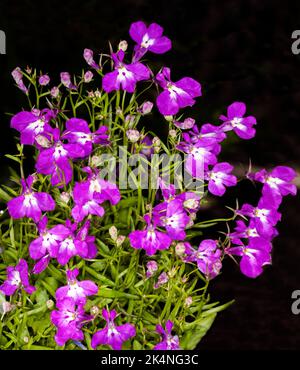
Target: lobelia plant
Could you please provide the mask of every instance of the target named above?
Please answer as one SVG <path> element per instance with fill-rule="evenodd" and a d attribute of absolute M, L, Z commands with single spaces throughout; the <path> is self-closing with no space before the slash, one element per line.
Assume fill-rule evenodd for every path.
<path fill-rule="evenodd" d="M 217 314 L 233 303 L 210 302 L 209 281 L 219 275 L 225 258 L 229 257 L 237 263 L 244 275 L 254 278 L 261 274 L 265 265 L 271 264 L 272 240 L 278 234 L 275 227 L 281 216 L 278 209 L 284 196 L 296 193 L 296 187 L 292 182 L 296 175 L 292 168 L 279 166 L 270 171 L 248 172 L 244 177 L 261 185 L 261 197 L 257 205 L 245 204 L 232 210 L 230 218 L 204 219 L 205 212 L 198 218 L 197 213 L 212 196 L 223 196 L 227 188 L 238 184 L 231 164 L 217 160 L 228 131 L 247 141 L 255 136 L 256 118 L 245 115 L 246 105 L 240 102 L 232 103 L 218 125 L 209 124 L 197 125 L 194 119 L 183 115 L 182 108 L 193 106 L 196 98 L 201 96 L 201 84 L 187 76 L 173 83 L 169 67 L 164 67 L 157 71 L 146 64 L 145 53 L 161 54 L 171 50 L 171 43 L 159 25 L 152 23 L 147 27 L 142 21 L 131 24 L 129 33 L 135 44 L 132 58 L 127 53 L 128 42 L 121 41 L 116 52 L 96 58 L 91 50 L 85 48 L 83 56 L 90 68 L 75 78 L 65 71 L 60 74 L 60 85 L 51 87 L 51 78 L 46 74 L 38 74 L 36 70 L 15 68 L 12 74 L 18 88 L 23 91 L 28 99 L 29 108 L 22 110 L 11 118 L 11 127 L 19 132 L 20 141 L 17 145 L 17 154 L 6 156 L 18 164 L 20 170 L 11 169 L 10 182 L 0 188 L 0 197 L 8 206 L 1 212 L 0 323 L 0 347 L 4 349 L 77 349 L 194 349 L 211 326 Z M 170 132 L 165 139 L 144 128 L 140 122 L 157 108 Z M 216 234 L 215 239 L 205 238 L 205 229 L 219 224 L 223 232 Z M 24 164 L 25 159 L 33 156 L 36 168 Z M 147 99 L 149 92 L 156 95 L 156 103 Z"/>

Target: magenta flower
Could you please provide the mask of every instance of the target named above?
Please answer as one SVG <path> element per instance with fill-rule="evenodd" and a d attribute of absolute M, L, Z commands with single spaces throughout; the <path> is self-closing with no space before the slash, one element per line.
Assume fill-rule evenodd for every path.
<path fill-rule="evenodd" d="M 93 149 L 93 144 L 98 144 L 104 146 L 109 145 L 109 136 L 105 133 L 109 130 L 107 126 L 101 126 L 95 133 L 91 133 L 90 129 L 87 122 L 85 120 L 77 118 L 70 118 L 66 123 L 66 131 L 62 135 L 62 139 L 67 139 L 69 143 L 76 144 L 80 144 L 84 151 L 84 156 L 89 156 Z"/>
<path fill-rule="evenodd" d="M 172 321 L 168 320 L 166 323 L 165 329 L 160 325 L 156 325 L 156 331 L 161 335 L 162 339 L 162 341 L 154 346 L 153 350 L 179 350 L 180 348 L 179 339 L 177 335 L 173 336 L 171 332 L 172 332 L 173 325 L 174 325 Z"/>
<path fill-rule="evenodd" d="M 56 292 L 56 300 L 59 301 L 64 299 L 67 297 L 72 298 L 76 304 L 82 303 L 85 304 L 86 302 L 86 297 L 88 296 L 97 294 L 98 290 L 97 286 L 93 281 L 87 280 L 79 281 L 76 279 L 79 273 L 79 269 L 75 269 L 71 270 L 67 270 L 66 275 L 67 273 L 67 279 L 68 285 L 58 288 Z"/>
<path fill-rule="evenodd" d="M 0 286 L 0 291 L 5 295 L 10 296 L 14 294 L 19 288 L 23 288 L 26 293 L 31 294 L 37 289 L 30 285 L 28 275 L 28 264 L 24 259 L 20 259 L 19 263 L 15 267 L 11 266 L 7 266 L 7 278 L 5 282 Z"/>
<path fill-rule="evenodd" d="M 18 67 L 14 69 L 11 74 L 16 83 L 17 87 L 26 94 L 28 94 L 28 89 L 25 85 L 23 81 L 23 74 L 20 68 Z"/>
<path fill-rule="evenodd" d="M 61 141 L 59 129 L 54 129 L 53 131 L 52 142 L 49 148 L 42 149 L 39 154 L 36 162 L 36 166 L 37 172 L 46 175 L 51 175 L 51 185 L 53 186 L 57 185 L 61 188 L 64 184 L 68 184 L 72 180 L 73 172 L 72 166 L 71 164 L 73 159 L 82 158 L 86 155 L 82 146 L 82 145 L 75 143 L 66 144 Z"/>
<path fill-rule="evenodd" d="M 97 70 L 100 69 L 99 65 L 94 61 L 94 57 L 93 52 L 92 50 L 86 48 L 85 50 L 84 48 L 84 52 L 83 54 L 84 58 L 88 65 Z"/>
<path fill-rule="evenodd" d="M 269 197 L 273 202 L 275 207 L 279 206 L 282 200 L 282 197 L 289 194 L 296 195 L 297 191 L 296 185 L 292 183 L 296 176 L 296 172 L 292 168 L 285 166 L 277 166 L 269 173 L 264 169 L 258 172 L 254 176 L 255 180 L 264 184 L 262 192 L 265 196 Z"/>
<path fill-rule="evenodd" d="M 254 278 L 260 275 L 263 271 L 263 266 L 271 263 L 271 257 L 269 249 L 265 244 L 261 243 L 261 239 L 255 238 L 250 238 L 248 245 L 244 245 L 241 241 L 235 241 L 236 246 L 230 248 L 226 250 L 226 254 L 241 256 L 240 267 L 242 273 L 248 277 Z"/>
<path fill-rule="evenodd" d="M 46 74 L 47 75 L 41 75 L 39 78 L 39 83 L 41 86 L 45 86 L 48 85 L 50 81 L 50 77 Z"/>
<path fill-rule="evenodd" d="M 167 234 L 157 230 L 155 222 L 150 219 L 149 215 L 145 215 L 144 218 L 147 224 L 146 230 L 138 230 L 132 231 L 129 235 L 129 240 L 132 247 L 138 249 L 143 249 L 147 252 L 145 253 L 150 256 L 155 254 L 157 250 L 167 249 L 170 247 L 172 240 Z"/>
<path fill-rule="evenodd" d="M 61 300 L 56 303 L 58 310 L 52 311 L 50 315 L 51 321 L 57 328 L 57 332 L 55 336 L 55 341 L 59 346 L 63 346 L 69 339 L 76 340 L 84 340 L 84 335 L 81 329 L 84 324 L 92 319 L 92 316 L 88 315 L 85 313 L 83 304 L 76 304 L 72 298 L 66 298 Z"/>
<path fill-rule="evenodd" d="M 269 241 L 276 236 L 277 236 L 278 233 L 274 226 L 270 226 L 268 229 L 264 228 L 259 231 L 258 232 L 257 223 L 255 219 L 256 218 L 250 218 L 250 220 L 249 225 L 246 225 L 244 221 L 240 220 L 236 221 L 236 226 L 234 230 L 235 230 L 230 236 L 231 240 L 235 243 L 235 240 L 240 238 L 245 239 L 251 239 L 255 238 L 264 239 L 265 241 Z"/>
<path fill-rule="evenodd" d="M 38 224 L 38 228 L 40 236 L 36 239 L 31 242 L 29 246 L 29 253 L 30 257 L 34 260 L 39 260 L 36 264 L 33 269 L 33 273 L 38 274 L 42 272 L 48 265 L 50 258 L 57 258 L 58 251 L 60 243 L 65 239 L 71 234 L 70 229 L 63 225 L 57 225 L 52 228 L 47 229 L 47 223 L 48 219 L 45 215 Z"/>
<path fill-rule="evenodd" d="M 220 271 L 222 266 L 221 257 L 222 254 L 220 249 L 218 249 L 218 244 L 216 240 L 207 239 L 202 241 L 199 246 L 197 251 L 191 247 L 189 243 L 185 243 L 185 252 L 187 256 L 185 259 L 188 262 L 196 262 L 199 269 L 208 279 L 212 279 L 218 275 Z"/>
<path fill-rule="evenodd" d="M 191 138 L 191 142 L 197 142 L 203 140 L 201 139 L 205 139 L 205 142 L 213 144 L 222 142 L 226 137 L 226 135 L 223 131 L 221 126 L 215 126 L 209 123 L 206 123 L 201 126 L 200 131 L 197 125 L 193 125 L 192 129 L 188 132 Z"/>
<path fill-rule="evenodd" d="M 207 171 L 205 176 L 208 181 L 208 189 L 211 193 L 215 195 L 220 196 L 224 195 L 226 190 L 225 186 L 229 187 L 237 185 L 237 178 L 229 173 L 233 170 L 233 166 L 226 162 L 221 163 L 217 163 L 211 170 Z"/>
<path fill-rule="evenodd" d="M 257 124 L 255 117 L 251 116 L 244 117 L 246 110 L 246 105 L 241 102 L 235 102 L 229 106 L 227 110 L 227 117 L 221 114 L 220 119 L 224 122 L 222 126 L 223 132 L 233 130 L 240 138 L 245 139 L 250 139 L 255 136 L 256 130 L 252 127 Z"/>
<path fill-rule="evenodd" d="M 158 54 L 162 54 L 170 50 L 172 46 L 170 39 L 164 36 L 162 36 L 163 32 L 163 28 L 155 23 L 150 24 L 148 28 L 143 21 L 137 21 L 139 22 L 132 23 L 130 27 L 129 33 L 132 39 L 136 42 L 134 60 L 136 61 L 142 58 L 143 55 L 148 51 Z"/>
<path fill-rule="evenodd" d="M 191 106 L 195 103 L 195 98 L 201 95 L 201 86 L 198 82 L 191 78 L 187 77 L 183 78 L 176 82 L 172 82 L 170 79 L 170 68 L 164 67 L 160 73 L 155 77 L 159 84 L 164 90 L 157 98 L 156 102 L 159 110 L 161 114 L 166 115 L 174 115 L 178 113 L 179 109 L 184 107 Z"/>
<path fill-rule="evenodd" d="M 116 310 L 109 311 L 103 308 L 102 313 L 102 317 L 107 321 L 107 326 L 103 329 L 95 333 L 92 338 L 91 345 L 95 350 L 99 345 L 107 345 L 111 346 L 115 350 L 122 350 L 122 343 L 128 340 L 136 335 L 136 330 L 134 325 L 127 323 L 123 325 L 119 326 L 115 325 L 114 321 L 117 315 Z"/>
<path fill-rule="evenodd" d="M 38 222 L 42 215 L 42 211 L 53 211 L 55 208 L 55 202 L 49 193 L 41 192 L 35 192 L 31 190 L 34 179 L 34 177 L 30 175 L 26 180 L 21 179 L 22 189 L 22 194 L 19 196 L 8 201 L 7 205 L 9 214 L 12 218 L 17 219 L 25 217 L 32 218 L 34 222 Z"/>
<path fill-rule="evenodd" d="M 36 114 L 36 112 L 23 111 L 18 113 L 12 117 L 11 122 L 11 127 L 15 129 L 21 133 L 20 140 L 21 144 L 33 145 L 37 136 L 41 134 L 51 134 L 53 130 L 49 124 L 50 119 L 54 117 L 56 114 L 48 109 L 46 109 Z"/>
<path fill-rule="evenodd" d="M 131 64 L 127 64 L 123 63 L 123 61 L 125 54 L 121 49 L 117 53 L 113 53 L 112 56 L 113 61 L 115 70 L 106 74 L 103 78 L 102 83 L 103 90 L 108 93 L 112 91 L 121 89 L 126 91 L 132 93 L 134 92 L 136 85 L 137 81 L 148 80 L 150 77 L 150 72 L 148 68 L 139 62 L 135 62 Z"/>

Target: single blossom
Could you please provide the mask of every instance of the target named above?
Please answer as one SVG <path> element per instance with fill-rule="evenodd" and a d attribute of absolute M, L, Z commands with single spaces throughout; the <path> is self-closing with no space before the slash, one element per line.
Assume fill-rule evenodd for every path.
<path fill-rule="evenodd" d="M 58 310 L 52 311 L 50 315 L 51 321 L 57 328 L 57 332 L 55 336 L 55 340 L 58 345 L 63 346 L 69 340 L 84 340 L 84 335 L 82 331 L 82 327 L 84 324 L 92 319 L 92 316 L 86 314 L 84 310 L 84 306 L 82 303 L 76 304 L 72 298 L 64 298 L 66 299 L 60 300 L 56 303 Z"/>
<path fill-rule="evenodd" d="M 271 198 L 275 206 L 278 207 L 282 201 L 282 197 L 289 194 L 296 195 L 297 191 L 296 185 L 292 183 L 296 176 L 296 172 L 292 168 L 285 166 L 277 166 L 269 173 L 264 169 L 255 173 L 254 178 L 255 180 L 264 184 L 262 192 L 267 197 Z"/>
<path fill-rule="evenodd" d="M 129 235 L 129 240 L 132 247 L 138 249 L 144 249 L 149 256 L 153 255 L 159 250 L 167 249 L 170 247 L 172 240 L 167 234 L 157 230 L 155 221 L 150 219 L 149 215 L 145 215 L 144 218 L 147 224 L 146 230 L 138 230 L 132 231 Z"/>
<path fill-rule="evenodd" d="M 100 145 L 105 146 L 109 145 L 109 136 L 107 135 L 108 127 L 106 126 L 101 126 L 98 130 L 93 133 L 91 131 L 88 124 L 85 120 L 77 118 L 70 118 L 66 123 L 66 131 L 62 135 L 62 139 L 67 139 L 69 143 L 76 144 L 80 144 L 84 152 L 84 156 L 89 156 L 93 149 L 93 144 L 97 144 Z"/>
<path fill-rule="evenodd" d="M 71 77 L 69 73 L 70 72 L 61 72 L 60 75 L 61 82 L 66 88 L 76 90 L 77 88 L 71 81 Z"/>
<path fill-rule="evenodd" d="M 222 253 L 220 249 L 218 249 L 218 245 L 216 240 L 207 239 L 202 241 L 199 246 L 197 251 L 191 247 L 189 243 L 185 243 L 185 252 L 187 256 L 185 259 L 188 262 L 196 262 L 199 269 L 207 278 L 211 279 L 218 275 L 221 269 L 222 265 L 221 259 Z"/>
<path fill-rule="evenodd" d="M 237 183 L 237 179 L 234 175 L 230 174 L 233 170 L 233 166 L 226 162 L 216 163 L 212 169 L 206 172 L 205 177 L 208 181 L 208 189 L 211 193 L 215 195 L 220 196 L 224 195 L 226 190 L 225 186 L 228 187 L 235 186 Z"/>
<path fill-rule="evenodd" d="M 105 328 L 101 330 L 96 332 L 92 337 L 91 346 L 95 349 L 100 345 L 109 345 L 112 349 L 117 350 L 121 350 L 123 342 L 128 340 L 136 335 L 136 330 L 133 324 L 128 323 L 118 326 L 116 325 L 114 321 L 118 313 L 115 310 L 109 311 L 103 308 L 102 313 L 103 318 L 106 320 L 107 324 Z"/>
<path fill-rule="evenodd" d="M 67 282 L 68 282 L 67 286 L 60 287 L 56 292 L 56 300 L 59 301 L 64 299 L 68 297 L 72 298 L 76 304 L 82 303 L 85 304 L 86 302 L 86 297 L 88 296 L 97 294 L 98 290 L 97 285 L 93 282 L 89 280 L 78 281 L 76 278 L 79 274 L 79 269 L 74 269 L 72 270 L 67 270 L 66 275 L 67 273 Z"/>
<path fill-rule="evenodd" d="M 36 166 L 37 172 L 46 175 L 51 175 L 51 185 L 53 186 L 58 185 L 58 187 L 62 187 L 64 184 L 68 184 L 72 179 L 73 173 L 72 163 L 73 159 L 81 158 L 85 157 L 85 153 L 84 149 L 81 144 L 74 143 L 70 143 L 66 144 L 61 141 L 59 129 L 53 129 L 52 141 L 49 148 L 42 149 L 39 154 L 36 162 Z"/>
<path fill-rule="evenodd" d="M 174 325 L 172 321 L 168 320 L 165 326 L 165 330 L 161 325 L 157 325 L 156 328 L 157 333 L 161 335 L 162 339 L 162 341 L 154 346 L 153 350 L 179 350 L 180 346 L 179 339 L 177 335 L 173 336 L 172 333 L 173 325 Z"/>
<path fill-rule="evenodd" d="M 40 220 L 42 215 L 42 211 L 53 211 L 55 208 L 55 202 L 49 193 L 41 192 L 36 192 L 32 190 L 32 185 L 35 178 L 31 175 L 26 179 L 21 179 L 22 191 L 21 195 L 8 201 L 7 205 L 9 214 L 12 218 L 17 219 L 25 217 L 32 218 L 36 223 Z"/>
<path fill-rule="evenodd" d="M 41 134 L 47 134 L 51 135 L 53 130 L 49 124 L 50 120 L 55 117 L 56 113 L 48 109 L 44 109 L 44 110 L 36 112 L 22 111 L 13 116 L 10 123 L 11 127 L 19 131 L 21 135 L 20 140 L 21 144 L 29 145 L 33 145 L 37 136 Z"/>
<path fill-rule="evenodd" d="M 30 285 L 29 281 L 28 272 L 28 264 L 24 259 L 20 259 L 19 263 L 15 267 L 11 266 L 7 266 L 7 278 L 5 282 L 0 286 L 0 291 L 5 295 L 10 296 L 14 294 L 18 289 L 23 288 L 26 293 L 31 294 L 35 291 L 35 287 Z"/>
<path fill-rule="evenodd" d="M 201 86 L 198 82 L 191 78 L 185 77 L 176 82 L 172 82 L 170 79 L 170 68 L 164 67 L 160 73 L 156 77 L 156 79 L 159 84 L 164 90 L 163 92 L 158 95 L 156 102 L 159 110 L 161 114 L 166 115 L 174 115 L 178 113 L 179 109 L 185 107 L 194 105 L 195 101 L 195 98 L 201 96 Z"/>
<path fill-rule="evenodd" d="M 86 48 L 85 50 L 84 48 L 84 52 L 83 54 L 84 58 L 88 65 L 97 70 L 101 69 L 100 68 L 100 67 L 94 60 L 94 55 L 92 50 Z"/>
<path fill-rule="evenodd" d="M 150 77 L 150 72 L 148 68 L 139 62 L 134 62 L 130 64 L 125 64 L 123 61 L 125 54 L 121 49 L 116 53 L 112 53 L 112 59 L 114 63 L 114 71 L 108 73 L 103 77 L 102 84 L 104 91 L 108 93 L 112 91 L 121 89 L 131 93 L 133 93 L 135 89 L 137 81 L 148 80 Z"/>
<path fill-rule="evenodd" d="M 25 85 L 23 81 L 23 74 L 20 68 L 18 67 L 14 69 L 11 74 L 16 83 L 17 87 L 26 94 L 28 94 L 29 90 L 28 89 Z"/>
<path fill-rule="evenodd" d="M 155 23 L 150 24 L 148 28 L 145 23 L 141 21 L 131 23 L 129 33 L 132 39 L 136 42 L 134 60 L 138 60 L 148 51 L 158 54 L 162 54 L 170 50 L 172 46 L 171 42 L 169 38 L 163 35 L 163 28 Z"/>
<path fill-rule="evenodd" d="M 255 136 L 256 130 L 252 127 L 257 124 L 255 117 L 251 116 L 244 117 L 246 110 L 246 105 L 241 102 L 235 102 L 229 106 L 227 110 L 227 117 L 221 114 L 220 119 L 225 122 L 221 125 L 224 132 L 232 130 L 242 139 L 250 139 Z"/>

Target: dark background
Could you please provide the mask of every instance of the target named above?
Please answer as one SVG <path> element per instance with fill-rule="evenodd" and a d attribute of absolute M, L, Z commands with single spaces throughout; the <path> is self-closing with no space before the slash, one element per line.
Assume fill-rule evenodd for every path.
<path fill-rule="evenodd" d="M 172 67 L 173 80 L 188 75 L 202 82 L 203 94 L 194 109 L 199 122 L 217 123 L 217 117 L 235 100 L 247 102 L 248 113 L 257 117 L 257 136 L 251 141 L 236 140 L 235 145 L 226 145 L 221 158 L 232 162 L 243 171 L 247 166 L 249 157 L 256 166 L 291 165 L 298 170 L 300 155 L 299 137 L 300 113 L 300 55 L 292 55 L 291 48 L 293 31 L 300 28 L 300 5 L 290 1 L 230 1 L 200 0 L 195 2 L 184 0 L 170 1 L 142 0 L 106 1 L 86 0 L 81 2 L 52 0 L 48 2 L 18 1 L 0 0 L 0 28 L 7 33 L 7 55 L 0 55 L 0 121 L 1 127 L 0 142 L 1 160 L 0 177 L 2 182 L 7 181 L 7 164 L 2 154 L 14 151 L 14 134 L 9 128 L 9 120 L 5 112 L 15 113 L 27 106 L 24 97 L 14 86 L 10 73 L 17 66 L 24 67 L 28 65 L 48 73 L 57 84 L 60 70 L 77 73 L 86 66 L 81 54 L 86 46 L 97 52 L 108 52 L 107 39 L 116 45 L 122 39 L 129 40 L 128 31 L 130 23 L 137 20 L 160 23 L 165 29 L 165 33 L 173 40 L 173 50 L 165 55 L 151 58 Z M 273 266 L 267 268 L 262 276 L 254 280 L 243 277 L 236 266 L 230 262 L 224 265 L 223 275 L 213 281 L 211 291 L 215 300 L 225 301 L 235 298 L 236 304 L 219 315 L 212 329 L 202 341 L 200 348 L 207 349 L 300 349 L 300 317 L 291 313 L 292 291 L 300 288 L 300 227 L 299 218 L 300 202 L 298 196 L 285 199 L 282 207 L 283 219 L 279 226 L 280 236 L 274 240 Z M 215 209 L 217 214 L 225 204 L 233 206 L 237 195 L 242 202 L 256 199 L 258 192 L 249 182 L 241 184 L 237 189 L 231 189 Z"/>

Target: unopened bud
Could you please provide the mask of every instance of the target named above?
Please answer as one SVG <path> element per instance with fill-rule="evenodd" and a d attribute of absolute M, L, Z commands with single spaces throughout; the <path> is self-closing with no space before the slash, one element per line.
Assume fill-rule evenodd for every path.
<path fill-rule="evenodd" d="M 140 134 L 138 130 L 135 130 L 131 129 L 127 131 L 126 134 L 130 142 L 131 141 L 133 143 L 137 142 L 139 140 L 140 136 Z"/>
<path fill-rule="evenodd" d="M 93 316 L 95 316 L 95 317 L 99 315 L 100 310 L 99 310 L 98 306 L 92 306 L 90 310 L 90 314 Z"/>
<path fill-rule="evenodd" d="M 70 197 L 70 193 L 66 192 L 62 192 L 60 196 L 61 201 L 62 201 L 67 204 L 69 202 L 71 195 Z"/>
<path fill-rule="evenodd" d="M 149 278 L 158 270 L 158 265 L 156 261 L 149 261 L 146 266 L 147 266 L 146 277 Z"/>
<path fill-rule="evenodd" d="M 169 122 L 172 122 L 173 120 L 173 116 L 171 115 L 167 115 L 163 117 Z"/>
<path fill-rule="evenodd" d="M 125 52 L 127 50 L 128 46 L 128 44 L 126 40 L 122 40 L 122 42 L 121 40 L 118 46 L 118 49 L 123 51 Z"/>
<path fill-rule="evenodd" d="M 186 307 L 192 306 L 191 305 L 193 302 L 193 300 L 191 296 L 190 296 L 186 298 L 184 304 Z"/>
<path fill-rule="evenodd" d="M 93 73 L 91 71 L 87 71 L 84 75 L 84 82 L 87 83 L 91 82 L 91 81 L 93 78 Z"/>
<path fill-rule="evenodd" d="M 100 165 L 102 162 L 101 158 L 100 156 L 96 156 L 96 155 L 92 157 L 91 160 L 91 165 L 92 167 L 96 167 Z"/>
<path fill-rule="evenodd" d="M 115 226 L 111 226 L 109 229 L 109 233 L 112 240 L 115 241 L 117 240 L 118 234 L 117 228 Z"/>
<path fill-rule="evenodd" d="M 172 138 L 176 138 L 177 134 L 176 130 L 172 129 L 169 131 L 169 136 Z"/>
<path fill-rule="evenodd" d="M 41 147 L 46 148 L 50 148 L 52 145 L 49 139 L 48 139 L 43 135 L 37 135 L 35 138 L 36 141 Z"/>
<path fill-rule="evenodd" d="M 176 255 L 180 256 L 180 257 L 184 255 L 185 254 L 185 250 L 186 250 L 185 246 L 183 242 L 178 243 L 175 247 L 175 251 Z"/>
<path fill-rule="evenodd" d="M 121 235 L 119 235 L 116 240 L 116 244 L 118 247 L 122 245 L 126 238 L 125 236 Z"/>
<path fill-rule="evenodd" d="M 152 140 L 153 145 L 156 147 L 160 147 L 161 143 L 161 141 L 158 137 L 154 137 Z"/>
<path fill-rule="evenodd" d="M 26 344 L 29 343 L 29 337 L 28 336 L 24 336 L 23 340 L 25 344 L 26 342 Z"/>
<path fill-rule="evenodd" d="M 148 114 L 152 111 L 153 105 L 153 103 L 149 101 L 147 101 L 143 103 L 140 109 L 140 113 L 144 115 Z"/>
<path fill-rule="evenodd" d="M 60 94 L 60 91 L 58 87 L 57 86 L 53 86 L 50 92 L 50 93 L 53 98 L 58 98 Z"/>
<path fill-rule="evenodd" d="M 53 308 L 54 306 L 54 301 L 50 299 L 46 301 L 46 305 L 49 310 Z"/>

